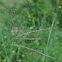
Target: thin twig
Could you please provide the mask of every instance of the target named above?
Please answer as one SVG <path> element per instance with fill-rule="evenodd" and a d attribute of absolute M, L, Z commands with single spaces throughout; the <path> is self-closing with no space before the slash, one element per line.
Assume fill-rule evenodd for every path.
<path fill-rule="evenodd" d="M 40 38 L 15 38 L 17 39 L 12 39 L 15 40 L 40 40 Z"/>
<path fill-rule="evenodd" d="M 33 33 L 43 31 L 53 29 L 55 28 L 45 28 L 47 29 L 42 29 L 29 32 L 16 36 L 16 37 L 21 36 L 22 36 Z"/>
<path fill-rule="evenodd" d="M 10 27 L 11 28 L 10 31 L 10 40 L 11 38 L 11 33 L 13 26 L 14 21 L 15 9 L 15 5 L 13 9 L 12 19 Z"/>
<path fill-rule="evenodd" d="M 51 59 L 55 59 L 52 57 L 42 53 L 30 48 L 20 45 L 15 45 L 11 44 L 13 45 L 9 44 L 7 45 L 14 46 L 24 48 L 33 52 L 37 53 L 37 54 L 45 56 Z"/>

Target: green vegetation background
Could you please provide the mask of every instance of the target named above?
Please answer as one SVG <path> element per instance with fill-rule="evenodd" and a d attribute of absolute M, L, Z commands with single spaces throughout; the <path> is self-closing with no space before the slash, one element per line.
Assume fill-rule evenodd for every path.
<path fill-rule="evenodd" d="M 0 62 L 43 62 L 43 56 L 41 56 L 37 54 L 26 50 L 22 48 L 13 47 L 11 46 L 7 46 L 7 44 L 12 44 L 23 45 L 34 49 L 41 52 L 46 54 L 55 58 L 55 60 L 53 60 L 51 59 L 46 57 L 44 61 L 45 62 L 62 62 L 62 11 L 61 13 L 62 9 L 62 8 L 58 8 L 58 6 L 62 4 L 62 3 L 59 3 L 59 5 L 57 0 L 0 0 Z M 52 27 L 56 29 L 54 30 L 52 30 L 52 32 L 51 37 L 49 41 L 50 41 L 48 47 L 45 45 L 47 44 L 50 30 L 46 31 L 39 32 L 37 33 L 33 33 L 29 35 L 24 36 L 21 38 L 27 38 L 25 37 L 34 38 L 32 37 L 36 38 L 40 38 L 42 40 L 29 41 L 25 41 L 19 40 L 21 41 L 16 41 L 10 40 L 10 28 L 12 16 L 13 10 L 14 4 L 16 8 L 15 12 L 14 21 L 14 23 L 12 33 L 12 37 L 14 37 L 15 36 L 17 31 L 19 30 L 22 25 L 24 26 L 21 32 L 20 33 L 20 34 L 31 31 L 35 30 L 44 29 L 42 28 L 47 28 L 51 27 L 51 25 L 54 17 L 55 19 L 54 27 Z M 46 46 L 47 48 L 47 52 L 45 52 Z M 20 38 L 19 36 L 18 38 Z"/>

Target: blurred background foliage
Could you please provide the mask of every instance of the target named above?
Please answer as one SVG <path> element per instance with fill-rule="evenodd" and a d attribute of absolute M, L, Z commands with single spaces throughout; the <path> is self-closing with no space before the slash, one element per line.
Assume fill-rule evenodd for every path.
<path fill-rule="evenodd" d="M 48 58 L 45 58 L 45 62 L 62 62 L 62 58 L 61 60 L 62 56 L 62 28 L 61 30 L 62 26 L 62 8 L 58 6 L 62 6 L 62 2 L 58 2 L 58 0 L 0 0 L 0 62 L 43 62 L 42 58 L 44 57 L 42 56 L 40 56 L 36 54 L 30 52 L 24 49 L 15 47 L 7 47 L 5 46 L 9 43 L 13 44 L 24 45 L 28 47 L 32 48 L 44 53 L 46 46 L 49 34 L 49 31 L 45 31 L 37 33 L 33 33 L 29 35 L 24 36 L 21 38 L 29 37 L 29 38 L 33 37 L 37 38 L 38 37 L 42 39 L 38 41 L 39 40 L 31 41 L 25 41 L 27 40 L 23 41 L 22 40 L 18 41 L 13 41 L 12 39 L 12 41 L 8 38 L 10 38 L 10 33 L 9 35 L 10 30 L 11 20 L 12 20 L 13 8 L 16 7 L 14 19 L 14 23 L 12 33 L 12 37 L 14 37 L 22 25 L 24 26 L 22 30 L 19 34 L 20 34 L 31 31 L 40 29 L 45 28 L 51 27 L 51 26 L 53 19 L 54 18 L 55 18 L 55 22 L 54 26 L 55 30 L 52 31 L 52 33 L 49 46 L 48 45 L 48 50 L 46 54 L 47 54 L 55 58 L 55 60 L 52 60 Z"/>

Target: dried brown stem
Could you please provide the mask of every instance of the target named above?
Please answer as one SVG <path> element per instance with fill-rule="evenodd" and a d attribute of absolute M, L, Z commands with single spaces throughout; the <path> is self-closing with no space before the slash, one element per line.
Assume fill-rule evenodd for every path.
<path fill-rule="evenodd" d="M 17 39 L 12 39 L 15 40 L 40 40 L 40 38 L 15 38 Z"/>
<path fill-rule="evenodd" d="M 24 48 L 33 52 L 37 53 L 37 54 L 45 56 L 51 59 L 55 59 L 54 58 L 43 53 L 37 51 L 33 49 L 20 45 L 15 45 L 11 44 L 13 45 L 9 44 L 7 45 L 14 46 Z"/>

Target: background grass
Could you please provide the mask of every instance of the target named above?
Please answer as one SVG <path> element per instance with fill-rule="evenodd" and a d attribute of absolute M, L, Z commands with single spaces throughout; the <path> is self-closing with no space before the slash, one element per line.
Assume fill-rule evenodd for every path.
<path fill-rule="evenodd" d="M 7 44 L 14 44 L 23 45 L 34 49 L 41 52 L 46 54 L 55 58 L 55 60 L 51 60 L 50 58 L 45 58 L 44 62 L 62 62 L 62 38 L 61 19 L 62 21 L 61 15 L 62 11 L 61 13 L 61 7 L 59 10 L 57 2 L 55 2 L 56 4 L 56 8 L 55 6 L 51 6 L 53 5 L 51 1 L 49 0 L 48 1 L 44 0 L 39 1 L 35 0 L 30 0 L 29 2 L 24 0 L 0 0 L 0 62 L 43 62 L 43 56 L 41 56 L 35 53 L 25 50 L 26 49 L 11 46 L 7 46 Z M 16 6 L 16 10 L 14 18 L 14 23 L 12 32 L 12 36 L 13 38 L 16 34 L 16 30 L 19 30 L 20 28 L 20 26 L 24 25 L 24 26 L 21 32 L 20 33 L 20 34 L 31 31 L 40 29 L 45 28 L 51 27 L 51 25 L 54 17 L 55 19 L 54 27 L 52 27 L 56 29 L 51 31 L 53 32 L 52 33 L 49 41 L 50 41 L 47 48 L 47 52 L 45 52 L 46 47 L 47 43 L 50 30 L 46 31 L 39 32 L 37 33 L 33 33 L 29 35 L 24 36 L 21 38 L 25 38 L 27 37 L 32 38 L 30 37 L 38 38 L 38 37 L 42 40 L 28 41 L 21 41 L 23 40 L 18 41 L 10 40 L 10 28 L 12 16 L 13 8 L 15 3 L 16 3 L 15 8 Z M 20 38 L 19 36 L 18 38 Z"/>

